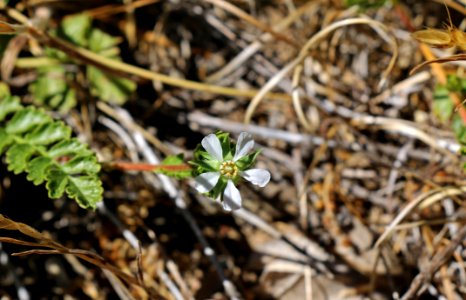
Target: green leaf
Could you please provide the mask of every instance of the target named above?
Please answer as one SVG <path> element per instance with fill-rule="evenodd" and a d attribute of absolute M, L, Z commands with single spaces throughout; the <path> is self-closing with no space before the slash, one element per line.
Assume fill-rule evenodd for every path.
<path fill-rule="evenodd" d="M 119 39 L 112 36 L 98 29 L 94 29 L 90 32 L 89 41 L 89 50 L 94 51 L 92 52 L 98 53 L 106 57 L 112 57 L 117 58 L 121 52 L 117 46 L 119 42 Z"/>
<path fill-rule="evenodd" d="M 6 117 L 8 115 L 21 109 L 23 105 L 21 105 L 18 97 L 13 97 L 9 96 L 9 91 L 4 90 L 2 84 L 0 91 L 0 99 L 3 98 L 4 100 L 0 102 L 0 121 L 3 121 Z"/>
<path fill-rule="evenodd" d="M 38 69 L 39 75 L 37 80 L 29 86 L 29 90 L 33 94 L 36 104 L 49 106 L 62 113 L 67 113 L 70 109 L 75 107 L 77 102 L 77 93 L 74 87 L 70 83 L 76 81 L 76 74 L 66 70 L 63 66 L 57 65 Z M 99 29 L 92 27 L 92 20 L 90 16 L 85 14 L 79 14 L 65 17 L 54 34 L 59 37 L 68 41 L 80 47 L 86 48 L 104 57 L 117 60 L 120 60 L 120 50 L 118 46 L 120 39 L 112 36 Z M 90 65 L 86 65 L 86 77 L 90 90 L 90 94 L 99 99 L 110 103 L 114 103 L 120 105 L 125 103 L 137 87 L 136 83 L 128 79 L 108 74 L 95 67 Z M 45 54 L 50 57 L 63 63 L 76 63 L 62 51 L 50 48 L 45 48 Z"/>
<path fill-rule="evenodd" d="M 12 171 L 16 174 L 23 172 L 27 169 L 28 163 L 31 157 L 35 152 L 36 149 L 32 146 L 28 144 L 14 144 L 8 151 L 6 157 L 6 161 L 8 164 L 8 170 Z"/>
<path fill-rule="evenodd" d="M 92 152 L 88 150 L 86 145 L 81 143 L 76 138 L 72 138 L 70 139 L 64 140 L 56 144 L 52 147 L 49 149 L 48 153 L 49 157 L 53 158 L 57 158 L 62 157 L 78 154 L 83 155 L 88 155 L 86 156 L 92 155 Z"/>
<path fill-rule="evenodd" d="M 75 90 L 71 88 L 66 77 L 68 77 L 63 66 L 57 65 L 56 66 L 44 67 L 39 69 L 37 80 L 29 85 L 29 90 L 33 96 L 35 104 L 42 105 L 46 105 L 55 109 L 64 114 L 74 107 L 77 103 Z"/>
<path fill-rule="evenodd" d="M 1 155 L 4 151 L 6 147 L 7 147 L 14 142 L 13 138 L 2 128 L 0 128 L 0 153 Z"/>
<path fill-rule="evenodd" d="M 80 176 L 78 177 L 69 177 L 69 183 L 66 188 L 66 192 L 69 197 L 76 200 L 78 204 L 82 207 L 86 209 L 95 209 L 98 202 L 100 202 L 102 198 L 103 190 L 100 180 L 94 176 Z"/>
<path fill-rule="evenodd" d="M 6 131 L 10 134 L 20 134 L 31 130 L 43 124 L 48 123 L 52 121 L 52 119 L 42 111 L 32 108 L 26 108 L 17 112 L 13 117 L 8 123 L 6 127 Z"/>
<path fill-rule="evenodd" d="M 466 128 L 462 119 L 459 115 L 455 115 L 452 121 L 452 128 L 459 143 L 463 144 L 461 145 L 466 145 Z"/>
<path fill-rule="evenodd" d="M 69 139 L 71 135 L 71 129 L 63 123 L 59 122 L 54 122 L 52 123 L 47 123 L 39 126 L 30 133 L 25 136 L 25 140 L 31 144 L 40 145 L 48 145 L 62 140 Z"/>
<path fill-rule="evenodd" d="M 46 178 L 45 178 L 44 174 L 46 174 L 48 170 L 48 169 L 53 163 L 52 159 L 48 157 L 36 157 L 29 162 L 27 179 L 31 181 L 36 185 L 43 183 Z"/>
<path fill-rule="evenodd" d="M 93 156 L 84 155 L 86 156 L 78 156 L 67 162 L 63 165 L 62 166 L 62 170 L 63 170 L 68 174 L 79 174 L 92 173 L 96 173 L 100 171 L 100 166 L 97 162 L 96 158 Z"/>
<path fill-rule="evenodd" d="M 159 173 L 180 179 L 186 178 L 193 177 L 193 171 L 190 169 L 186 170 L 166 169 L 161 168 L 161 169 L 154 170 L 155 173 Z M 183 154 L 179 154 L 175 156 L 168 156 L 163 160 L 162 165 L 165 166 L 184 166 L 186 165 Z"/>
<path fill-rule="evenodd" d="M 3 109 L 0 121 L 0 153 L 6 152 L 6 161 L 9 170 L 17 174 L 23 172 L 27 172 L 27 179 L 37 185 L 46 182 L 46 187 L 51 198 L 59 198 L 66 194 L 77 202 L 81 207 L 95 209 L 96 203 L 102 199 L 103 189 L 98 174 L 100 166 L 94 154 L 86 145 L 81 143 L 75 138 L 71 138 L 71 129 L 60 121 L 55 121 L 42 110 L 31 107 L 23 108 L 16 99 L 8 95 L 0 98 L 0 109 Z M 14 114 L 10 119 L 9 114 Z"/>
<path fill-rule="evenodd" d="M 435 89 L 434 93 L 433 112 L 439 119 L 440 121 L 444 123 L 450 120 L 454 109 L 454 105 L 452 101 L 449 96 L 449 90 L 443 86 L 438 85 Z"/>
<path fill-rule="evenodd" d="M 89 15 L 85 14 L 78 14 L 65 17 L 60 26 L 58 30 L 58 35 L 63 38 L 64 38 L 77 45 L 84 47 L 88 47 L 88 39 L 91 27 L 92 20 Z"/>
<path fill-rule="evenodd" d="M 58 169 L 50 169 L 46 174 L 46 187 L 48 191 L 48 194 L 50 198 L 55 199 L 60 198 L 65 192 L 66 187 L 68 184 L 68 178 L 67 174 Z"/>
<path fill-rule="evenodd" d="M 120 105 L 124 104 L 128 99 L 131 94 L 135 91 L 136 87 L 135 83 L 127 79 L 110 75 L 92 66 L 87 66 L 87 78 L 91 85 L 91 94 L 96 97 L 104 101 Z"/>
<path fill-rule="evenodd" d="M 120 105 L 124 103 L 128 98 L 136 89 L 136 85 L 133 81 L 123 78 L 114 76 L 104 72 L 92 66 L 87 66 L 87 78 L 91 86 L 91 93 L 102 100 L 108 102 Z M 98 29 L 94 29 L 90 32 L 89 41 L 89 49 L 94 52 L 105 57 L 119 60 L 120 51 L 118 47 L 119 39 L 112 36 Z"/>

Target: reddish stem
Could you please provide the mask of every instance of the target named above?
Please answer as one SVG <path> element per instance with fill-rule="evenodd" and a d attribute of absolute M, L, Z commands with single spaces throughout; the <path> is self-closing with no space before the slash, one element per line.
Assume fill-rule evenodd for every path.
<path fill-rule="evenodd" d="M 188 171 L 193 170 L 191 166 L 187 164 L 173 165 L 157 165 L 145 163 L 120 162 L 112 162 L 107 165 L 111 168 L 126 171 L 150 171 L 163 170 L 167 171 L 176 172 Z"/>

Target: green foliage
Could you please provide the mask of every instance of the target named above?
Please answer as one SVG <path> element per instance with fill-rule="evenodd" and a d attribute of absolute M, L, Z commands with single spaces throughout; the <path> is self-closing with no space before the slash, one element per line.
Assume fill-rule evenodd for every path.
<path fill-rule="evenodd" d="M 464 79 L 454 75 L 448 75 L 447 82 L 446 86 L 437 86 L 434 92 L 434 96 L 433 111 L 435 115 L 439 118 L 439 120 L 445 123 L 449 122 L 451 119 L 451 126 L 454 133 L 457 139 L 462 145 L 466 145 L 466 127 L 461 117 L 454 113 L 455 111 L 455 107 L 453 102 L 447 93 L 452 92 L 459 93 L 463 100 L 466 96 L 466 79 Z"/>
<path fill-rule="evenodd" d="M 438 117 L 441 122 L 445 123 L 449 121 L 453 113 L 454 107 L 453 101 L 449 98 L 449 90 L 447 87 L 438 85 L 435 90 L 434 93 L 433 111 L 434 115 Z"/>
<path fill-rule="evenodd" d="M 358 5 L 361 9 L 367 9 L 380 7 L 391 1 L 389 0 L 345 0 L 344 2 L 346 7 Z"/>
<path fill-rule="evenodd" d="M 63 66 L 64 64 L 74 64 L 75 62 L 64 53 L 59 50 L 47 48 L 45 54 L 50 58 L 58 61 L 63 65 L 42 67 L 38 69 L 38 79 L 29 86 L 29 90 L 32 94 L 37 104 L 42 105 L 46 105 L 62 112 L 66 112 L 77 104 L 76 93 L 74 84 L 77 80 L 76 72 L 72 72 Z M 120 61 L 119 39 L 112 36 L 98 29 L 92 27 L 92 19 L 86 14 L 67 16 L 53 34 L 60 38 L 80 47 L 86 48 L 102 56 Z M 127 101 L 129 97 L 136 89 L 136 84 L 130 80 L 108 74 L 90 65 L 85 65 L 85 71 L 86 79 L 90 89 L 90 93 L 99 99 L 104 101 L 121 105 Z"/>
<path fill-rule="evenodd" d="M 158 169 L 157 169 L 153 172 L 164 174 L 168 176 L 174 177 L 178 179 L 182 179 L 192 177 L 192 170 L 186 164 L 184 161 L 184 157 L 183 154 L 179 154 L 175 156 L 167 156 L 163 161 L 161 165 L 162 167 Z M 178 169 L 175 167 L 183 167 L 185 166 L 189 168 L 182 168 Z M 167 166 L 167 168 L 163 168 L 163 166 Z"/>
<path fill-rule="evenodd" d="M 46 105 L 62 113 L 65 113 L 74 108 L 77 102 L 76 97 L 76 91 L 69 84 L 73 79 L 72 74 L 66 72 L 64 67 L 59 65 L 43 67 L 38 69 L 38 77 L 36 81 L 29 86 L 29 90 L 34 97 L 35 104 Z"/>
<path fill-rule="evenodd" d="M 466 79 L 464 79 L 454 75 L 449 75 L 447 79 L 447 84 L 444 86 L 438 85 L 434 92 L 433 112 L 438 117 L 441 122 L 445 123 L 449 122 L 458 142 L 462 145 L 461 151 L 461 155 L 466 155 L 466 126 L 463 120 L 459 114 L 454 114 L 456 108 L 448 93 L 453 92 L 460 94 L 463 100 L 466 96 Z M 466 164 L 462 167 L 466 170 Z M 462 104 L 464 108 L 464 104 Z"/>
<path fill-rule="evenodd" d="M 6 153 L 6 161 L 9 170 L 16 174 L 27 172 L 27 179 L 38 185 L 45 182 L 49 197 L 55 199 L 60 197 L 64 194 L 73 199 L 83 208 L 95 209 L 97 202 L 101 201 L 103 191 L 98 174 L 100 166 L 93 152 L 75 138 L 71 138 L 71 129 L 62 122 L 54 120 L 42 110 L 32 107 L 23 107 L 17 97 L 10 96 L 5 90 L 4 85 L 0 90 L 0 154 Z"/>

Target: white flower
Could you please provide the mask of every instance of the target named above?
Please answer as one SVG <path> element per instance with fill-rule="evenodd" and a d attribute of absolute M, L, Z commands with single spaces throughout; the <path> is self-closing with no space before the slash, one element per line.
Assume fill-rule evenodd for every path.
<path fill-rule="evenodd" d="M 252 169 L 241 171 L 237 166 L 236 162 L 246 155 L 254 146 L 254 141 L 250 133 L 242 132 L 239 136 L 236 146 L 235 154 L 231 160 L 225 160 L 220 141 L 214 133 L 207 136 L 202 140 L 201 144 L 211 157 L 219 163 L 219 169 L 215 171 L 203 173 L 195 178 L 195 187 L 198 192 L 202 193 L 206 193 L 212 190 L 217 184 L 221 177 L 227 180 L 226 186 L 223 192 L 223 206 L 225 210 L 229 211 L 241 208 L 242 204 L 242 199 L 239 191 L 234 184 L 234 180 L 239 176 L 255 185 L 263 187 L 270 181 L 270 174 L 267 170 L 259 169 Z"/>

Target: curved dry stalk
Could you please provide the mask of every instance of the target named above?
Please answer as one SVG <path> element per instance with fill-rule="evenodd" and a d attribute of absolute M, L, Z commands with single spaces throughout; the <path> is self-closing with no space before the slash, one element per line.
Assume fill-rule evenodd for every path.
<path fill-rule="evenodd" d="M 246 124 L 250 123 L 254 111 L 266 95 L 292 70 L 302 63 L 304 59 L 308 56 L 309 51 L 317 46 L 319 42 L 332 32 L 338 28 L 353 25 L 364 24 L 377 28 L 383 32 L 388 32 L 388 28 L 380 22 L 365 18 L 351 18 L 335 22 L 317 33 L 308 40 L 301 50 L 298 56 L 267 82 L 264 86 L 251 101 L 246 111 L 244 122 Z M 395 38 L 391 37 L 389 42 L 393 49 L 393 53 L 389 64 L 383 73 L 378 87 L 382 86 L 386 81 L 386 79 L 394 66 L 398 55 L 398 47 Z M 375 31 L 379 34 L 379 30 Z M 382 36 L 383 39 L 386 36 Z"/>
<path fill-rule="evenodd" d="M 457 187 L 441 188 L 430 191 L 419 196 L 408 204 L 396 217 L 387 227 L 384 232 L 375 243 L 374 248 L 380 247 L 383 242 L 397 229 L 400 222 L 417 207 L 421 208 L 425 208 L 447 197 L 455 196 L 466 192 L 466 185 L 461 187 Z"/>
<path fill-rule="evenodd" d="M 447 57 L 430 60 L 424 62 L 420 64 L 419 64 L 412 69 L 409 74 L 411 75 L 417 72 L 418 70 L 427 65 L 429 65 L 433 63 L 444 63 L 454 61 L 466 60 L 466 54 L 462 53 L 460 54 L 452 55 Z"/>
<path fill-rule="evenodd" d="M 295 68 L 294 72 L 292 86 L 293 89 L 292 94 L 292 103 L 296 113 L 299 121 L 301 124 L 307 131 L 311 132 L 315 129 L 313 127 L 307 120 L 300 101 L 299 92 L 299 85 L 300 75 L 302 71 L 303 67 L 301 63 Z"/>

